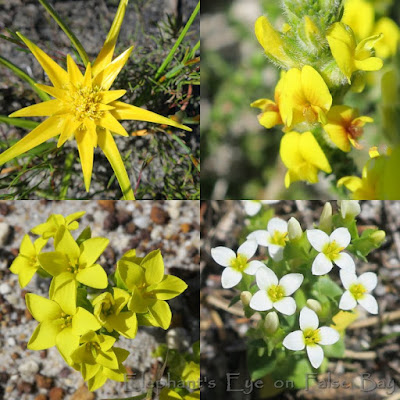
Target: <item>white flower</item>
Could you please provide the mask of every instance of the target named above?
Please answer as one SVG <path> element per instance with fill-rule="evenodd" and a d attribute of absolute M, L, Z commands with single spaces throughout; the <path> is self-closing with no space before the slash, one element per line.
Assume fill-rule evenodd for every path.
<path fill-rule="evenodd" d="M 349 254 L 342 252 L 349 244 L 351 240 L 350 234 L 347 228 L 342 227 L 334 230 L 330 236 L 329 236 L 323 231 L 317 229 L 307 230 L 307 236 L 309 241 L 313 248 L 320 252 L 316 257 L 312 265 L 312 273 L 315 275 L 323 275 L 331 271 L 334 263 L 341 268 L 350 271 L 355 271 L 355 263 Z"/>
<path fill-rule="evenodd" d="M 332 228 L 332 208 L 331 203 L 327 202 L 324 206 L 323 210 L 320 217 L 319 224 L 319 229 L 320 229 L 326 232 L 331 232 Z"/>
<path fill-rule="evenodd" d="M 291 217 L 288 222 L 288 236 L 289 240 L 295 240 L 301 238 L 303 232 L 301 228 L 301 226 L 297 219 L 293 217 Z"/>
<path fill-rule="evenodd" d="M 356 200 L 338 200 L 337 202 L 341 213 L 342 218 L 344 219 L 348 218 L 351 219 L 355 217 L 360 214 L 361 210 L 360 203 Z"/>
<path fill-rule="evenodd" d="M 342 283 L 346 290 L 340 299 L 339 308 L 343 310 L 350 310 L 356 307 L 358 303 L 370 313 L 373 314 L 378 314 L 378 304 L 375 298 L 369 293 L 377 286 L 377 274 L 370 272 L 362 273 L 357 279 L 356 273 L 342 270 L 340 272 L 340 276 Z"/>
<path fill-rule="evenodd" d="M 336 343 L 340 337 L 339 333 L 335 329 L 328 327 L 322 327 L 318 328 L 319 322 L 317 314 L 306 306 L 301 311 L 299 320 L 300 330 L 292 332 L 285 337 L 283 341 L 283 346 L 290 350 L 298 351 L 306 348 L 307 354 L 311 364 L 315 368 L 319 368 L 322 363 L 324 357 L 323 348 L 319 345 L 330 345 Z"/>
<path fill-rule="evenodd" d="M 288 296 L 292 295 L 302 284 L 304 278 L 302 274 L 294 273 L 288 274 L 282 277 L 279 281 L 275 273 L 268 267 L 265 266 L 257 270 L 256 275 L 256 282 L 259 289 L 253 296 L 250 302 L 250 307 L 257 311 L 266 311 L 274 308 L 278 311 L 286 315 L 291 315 L 295 313 L 296 309 L 296 304 L 294 299 Z"/>
<path fill-rule="evenodd" d="M 211 249 L 212 258 L 220 265 L 226 267 L 222 273 L 221 282 L 223 288 L 231 288 L 237 285 L 241 281 L 243 272 L 249 275 L 254 275 L 259 267 L 266 267 L 262 262 L 255 260 L 249 262 L 248 260 L 253 257 L 257 249 L 257 242 L 254 240 L 247 240 L 237 249 L 237 254 L 232 250 L 226 247 L 221 246 Z"/>
<path fill-rule="evenodd" d="M 279 200 L 260 200 L 262 201 L 256 200 L 242 200 L 246 214 L 250 216 L 254 216 L 255 215 L 261 210 L 262 206 L 262 204 L 274 204 L 279 202 Z"/>
<path fill-rule="evenodd" d="M 278 261 L 282 260 L 283 256 L 283 251 L 286 244 L 288 233 L 288 226 L 287 222 L 279 218 L 274 217 L 269 221 L 267 226 L 267 230 L 259 230 L 255 231 L 248 235 L 247 239 L 255 239 L 260 246 L 268 247 L 269 254 L 274 261 Z"/>

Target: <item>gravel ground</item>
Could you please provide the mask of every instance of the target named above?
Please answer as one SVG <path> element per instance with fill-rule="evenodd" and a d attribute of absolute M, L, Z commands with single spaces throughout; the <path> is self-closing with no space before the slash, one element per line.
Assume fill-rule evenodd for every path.
<path fill-rule="evenodd" d="M 198 272 L 199 266 L 199 203 L 195 201 L 144 201 L 140 202 L 82 201 L 48 202 L 44 201 L 0 202 L 0 399 L 20 400 L 86 400 L 133 396 L 138 393 L 134 391 L 133 383 L 125 387 L 123 383 L 109 381 L 93 395 L 85 388 L 80 374 L 66 365 L 55 347 L 45 351 L 29 351 L 25 347 L 37 323 L 26 310 L 24 296 L 27 291 L 47 297 L 49 281 L 36 276 L 23 291 L 19 286 L 16 275 L 11 274 L 8 268 L 17 254 L 23 235 L 54 212 L 68 215 L 75 212 L 85 210 L 86 214 L 81 220 L 79 231 L 90 224 L 93 236 L 104 236 L 110 239 L 110 244 L 99 260 L 108 274 L 112 272 L 116 262 L 126 250 L 135 248 L 140 255 L 158 248 L 162 250 L 167 273 L 173 274 L 185 280 L 189 286 L 188 290 L 177 299 L 170 301 L 173 314 L 172 335 L 177 335 L 184 349 L 199 338 Z M 148 382 L 157 363 L 150 355 L 158 345 L 167 341 L 163 329 L 141 327 L 135 340 L 121 339 L 118 345 L 132 352 L 125 363 L 129 374 L 134 374 Z"/>
<path fill-rule="evenodd" d="M 249 377 L 246 366 L 246 332 L 252 324 L 250 320 L 234 313 L 227 306 L 235 294 L 233 290 L 225 290 L 221 288 L 220 276 L 222 268 L 211 259 L 210 248 L 221 245 L 236 249 L 238 245 L 238 237 L 245 224 L 245 215 L 242 203 L 237 201 L 213 201 L 203 203 L 201 211 L 202 258 L 201 263 L 201 340 L 202 356 L 201 363 L 203 380 L 216 379 L 216 388 L 211 390 L 205 385 L 202 395 L 209 399 L 217 399 L 226 398 L 226 373 L 241 373 L 240 378 L 236 380 L 234 388 L 240 391 L 228 393 L 231 400 L 262 398 L 256 390 L 246 396 L 242 391 Z M 359 311 L 357 323 L 372 322 L 364 327 L 354 325 L 346 331 L 346 349 L 353 352 L 351 356 L 337 361 L 331 359 L 329 365 L 332 380 L 351 382 L 353 388 L 323 389 L 316 386 L 307 391 L 286 391 L 273 399 L 311 399 L 315 400 L 354 399 L 387 399 L 394 400 L 400 398 L 400 342 L 399 338 L 400 326 L 399 316 L 393 321 L 386 323 L 370 320 L 371 316 L 358 307 Z M 378 274 L 379 283 L 374 292 L 377 298 L 380 309 L 379 315 L 400 310 L 400 201 L 366 201 L 361 203 L 362 212 L 358 218 L 359 229 L 375 226 L 386 231 L 387 239 L 381 248 L 374 251 L 368 256 L 368 264 L 357 260 L 357 271 L 361 272 L 371 271 Z M 318 222 L 324 202 L 318 201 L 282 201 L 273 206 L 276 215 L 287 220 L 292 216 L 299 220 L 303 228 L 311 228 L 314 222 Z M 371 374 L 371 379 L 383 385 L 394 385 L 392 389 L 376 388 L 366 385 L 364 391 L 360 387 L 360 376 L 364 373 Z M 317 377 L 321 382 L 326 375 Z"/>

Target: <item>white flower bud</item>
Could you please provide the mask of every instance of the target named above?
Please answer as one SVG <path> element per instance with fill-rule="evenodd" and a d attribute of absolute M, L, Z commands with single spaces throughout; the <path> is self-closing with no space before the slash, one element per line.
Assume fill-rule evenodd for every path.
<path fill-rule="evenodd" d="M 352 219 L 358 215 L 360 214 L 361 210 L 360 203 L 356 200 L 338 200 L 337 202 L 343 219 Z"/>
<path fill-rule="evenodd" d="M 240 299 L 244 307 L 245 306 L 249 306 L 250 300 L 251 302 L 252 294 L 248 291 L 243 291 L 240 295 Z"/>
<path fill-rule="evenodd" d="M 288 222 L 288 234 L 289 240 L 295 240 L 301 238 L 303 232 L 300 225 L 296 218 L 292 217 L 291 217 Z"/>
<path fill-rule="evenodd" d="M 306 303 L 307 307 L 309 308 L 318 314 L 319 313 L 323 310 L 322 309 L 321 303 L 314 299 L 308 299 Z"/>
<path fill-rule="evenodd" d="M 324 231 L 325 232 L 330 233 L 332 229 L 332 208 L 331 204 L 328 202 L 326 202 L 320 217 L 319 225 L 319 229 Z"/>
<path fill-rule="evenodd" d="M 277 314 L 275 311 L 271 311 L 273 312 L 268 313 L 265 319 L 264 324 L 264 328 L 268 334 L 272 334 L 276 332 L 279 326 L 279 319 Z"/>

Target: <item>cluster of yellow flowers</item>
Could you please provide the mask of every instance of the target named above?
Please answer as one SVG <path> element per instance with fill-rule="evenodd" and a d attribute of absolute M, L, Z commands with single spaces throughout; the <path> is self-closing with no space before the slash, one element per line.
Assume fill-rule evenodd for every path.
<path fill-rule="evenodd" d="M 283 162 L 288 169 L 285 179 L 285 186 L 289 187 L 291 183 L 299 180 L 317 183 L 320 169 L 328 174 L 336 172 L 330 156 L 335 149 L 347 153 L 353 148 L 361 149 L 360 139 L 365 125 L 374 121 L 371 117 L 361 115 L 357 109 L 343 103 L 343 97 L 350 90 L 359 94 L 366 85 L 366 72 L 380 70 L 383 66 L 383 59 L 395 55 L 400 37 L 400 30 L 393 20 L 385 17 L 375 22 L 374 6 L 366 0 L 347 0 L 343 5 L 343 1 L 329 0 L 310 1 L 284 0 L 283 5 L 288 21 L 278 33 L 265 16 L 258 18 L 255 25 L 255 33 L 268 58 L 283 70 L 275 91 L 275 100 L 259 99 L 250 105 L 262 110 L 258 117 L 260 124 L 269 129 L 277 125 L 283 125 L 284 136 L 281 141 L 280 154 Z M 362 177 L 336 175 L 338 186 L 344 185 L 351 191 L 354 199 L 390 198 L 390 194 L 382 192 L 383 183 L 376 184 L 376 177 L 387 172 L 389 161 L 395 162 L 394 156 L 380 155 L 375 148 L 370 153 L 373 157 L 364 168 Z"/>
<path fill-rule="evenodd" d="M 168 329 L 171 322 L 171 309 L 166 301 L 179 295 L 187 288 L 186 283 L 177 277 L 164 274 L 164 264 L 160 250 L 153 251 L 144 257 L 137 257 L 135 250 L 130 250 L 118 261 L 116 270 L 109 281 L 105 270 L 96 262 L 108 245 L 109 239 L 101 237 L 91 238 L 90 228 L 86 228 L 75 241 L 70 231 L 78 229 L 78 220 L 85 212 L 79 212 L 66 217 L 56 214 L 51 215 L 46 222 L 34 228 L 31 232 L 40 236 L 33 243 L 29 235 L 25 235 L 22 241 L 19 254 L 9 269 L 18 276 L 21 287 L 25 287 L 31 280 L 35 273 L 52 278 L 49 291 L 49 299 L 28 292 L 25 297 L 27 306 L 31 314 L 39 323 L 28 343 L 28 348 L 32 350 L 41 350 L 56 346 L 66 363 L 81 373 L 91 391 L 98 389 L 109 379 L 124 382 L 126 370 L 122 363 L 129 355 L 129 351 L 113 346 L 120 335 L 132 339 L 136 336 L 138 325 L 148 325 Z M 54 241 L 54 251 L 48 252 L 41 251 L 52 237 Z"/>

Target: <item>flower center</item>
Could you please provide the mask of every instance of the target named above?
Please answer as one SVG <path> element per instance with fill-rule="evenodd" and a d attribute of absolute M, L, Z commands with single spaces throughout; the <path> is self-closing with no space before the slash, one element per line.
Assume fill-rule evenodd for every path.
<path fill-rule="evenodd" d="M 362 299 L 367 291 L 365 287 L 361 284 L 354 284 L 350 286 L 349 290 L 350 292 L 356 300 Z"/>
<path fill-rule="evenodd" d="M 315 329 L 309 328 L 303 331 L 305 345 L 307 346 L 311 346 L 315 345 L 319 343 L 321 339 L 319 329 L 313 330 Z"/>
<path fill-rule="evenodd" d="M 276 245 L 283 247 L 285 246 L 285 242 L 288 241 L 287 235 L 289 234 L 286 232 L 281 232 L 276 230 L 273 234 L 270 240 L 270 243 Z"/>
<path fill-rule="evenodd" d="M 62 313 L 61 315 L 62 315 L 63 322 L 61 326 L 61 329 L 64 329 L 71 326 L 72 324 L 72 316 Z"/>
<path fill-rule="evenodd" d="M 81 121 L 87 118 L 94 120 L 98 119 L 102 117 L 102 111 L 99 110 L 99 104 L 101 101 L 101 95 L 98 94 L 100 88 L 79 87 L 70 91 L 71 103 L 72 112 L 77 120 Z"/>
<path fill-rule="evenodd" d="M 232 259 L 230 263 L 230 265 L 233 269 L 237 271 L 242 272 L 246 269 L 248 261 L 247 257 L 246 256 L 242 254 L 238 254 L 237 257 Z"/>
<path fill-rule="evenodd" d="M 351 137 L 353 139 L 357 139 L 363 135 L 363 127 L 352 124 L 346 128 L 347 132 Z"/>
<path fill-rule="evenodd" d="M 114 313 L 113 306 L 112 302 L 109 299 L 107 302 L 107 300 L 103 302 L 102 307 L 102 314 L 105 314 L 103 315 L 108 316 Z"/>
<path fill-rule="evenodd" d="M 97 358 L 97 356 L 99 352 L 101 349 L 99 344 L 95 342 L 87 342 L 86 345 L 86 351 L 91 353 L 93 357 L 93 358 Z"/>
<path fill-rule="evenodd" d="M 339 256 L 339 254 L 344 248 L 339 245 L 336 241 L 332 241 L 332 242 L 326 244 L 324 247 L 322 251 L 331 261 L 335 261 Z"/>
<path fill-rule="evenodd" d="M 285 291 L 283 287 L 279 285 L 271 285 L 268 289 L 267 293 L 272 302 L 276 302 L 280 300 L 285 297 Z"/>
<path fill-rule="evenodd" d="M 318 117 L 317 113 L 315 112 L 310 103 L 308 103 L 304 105 L 302 113 L 306 121 L 310 123 L 314 123 L 317 121 Z"/>

